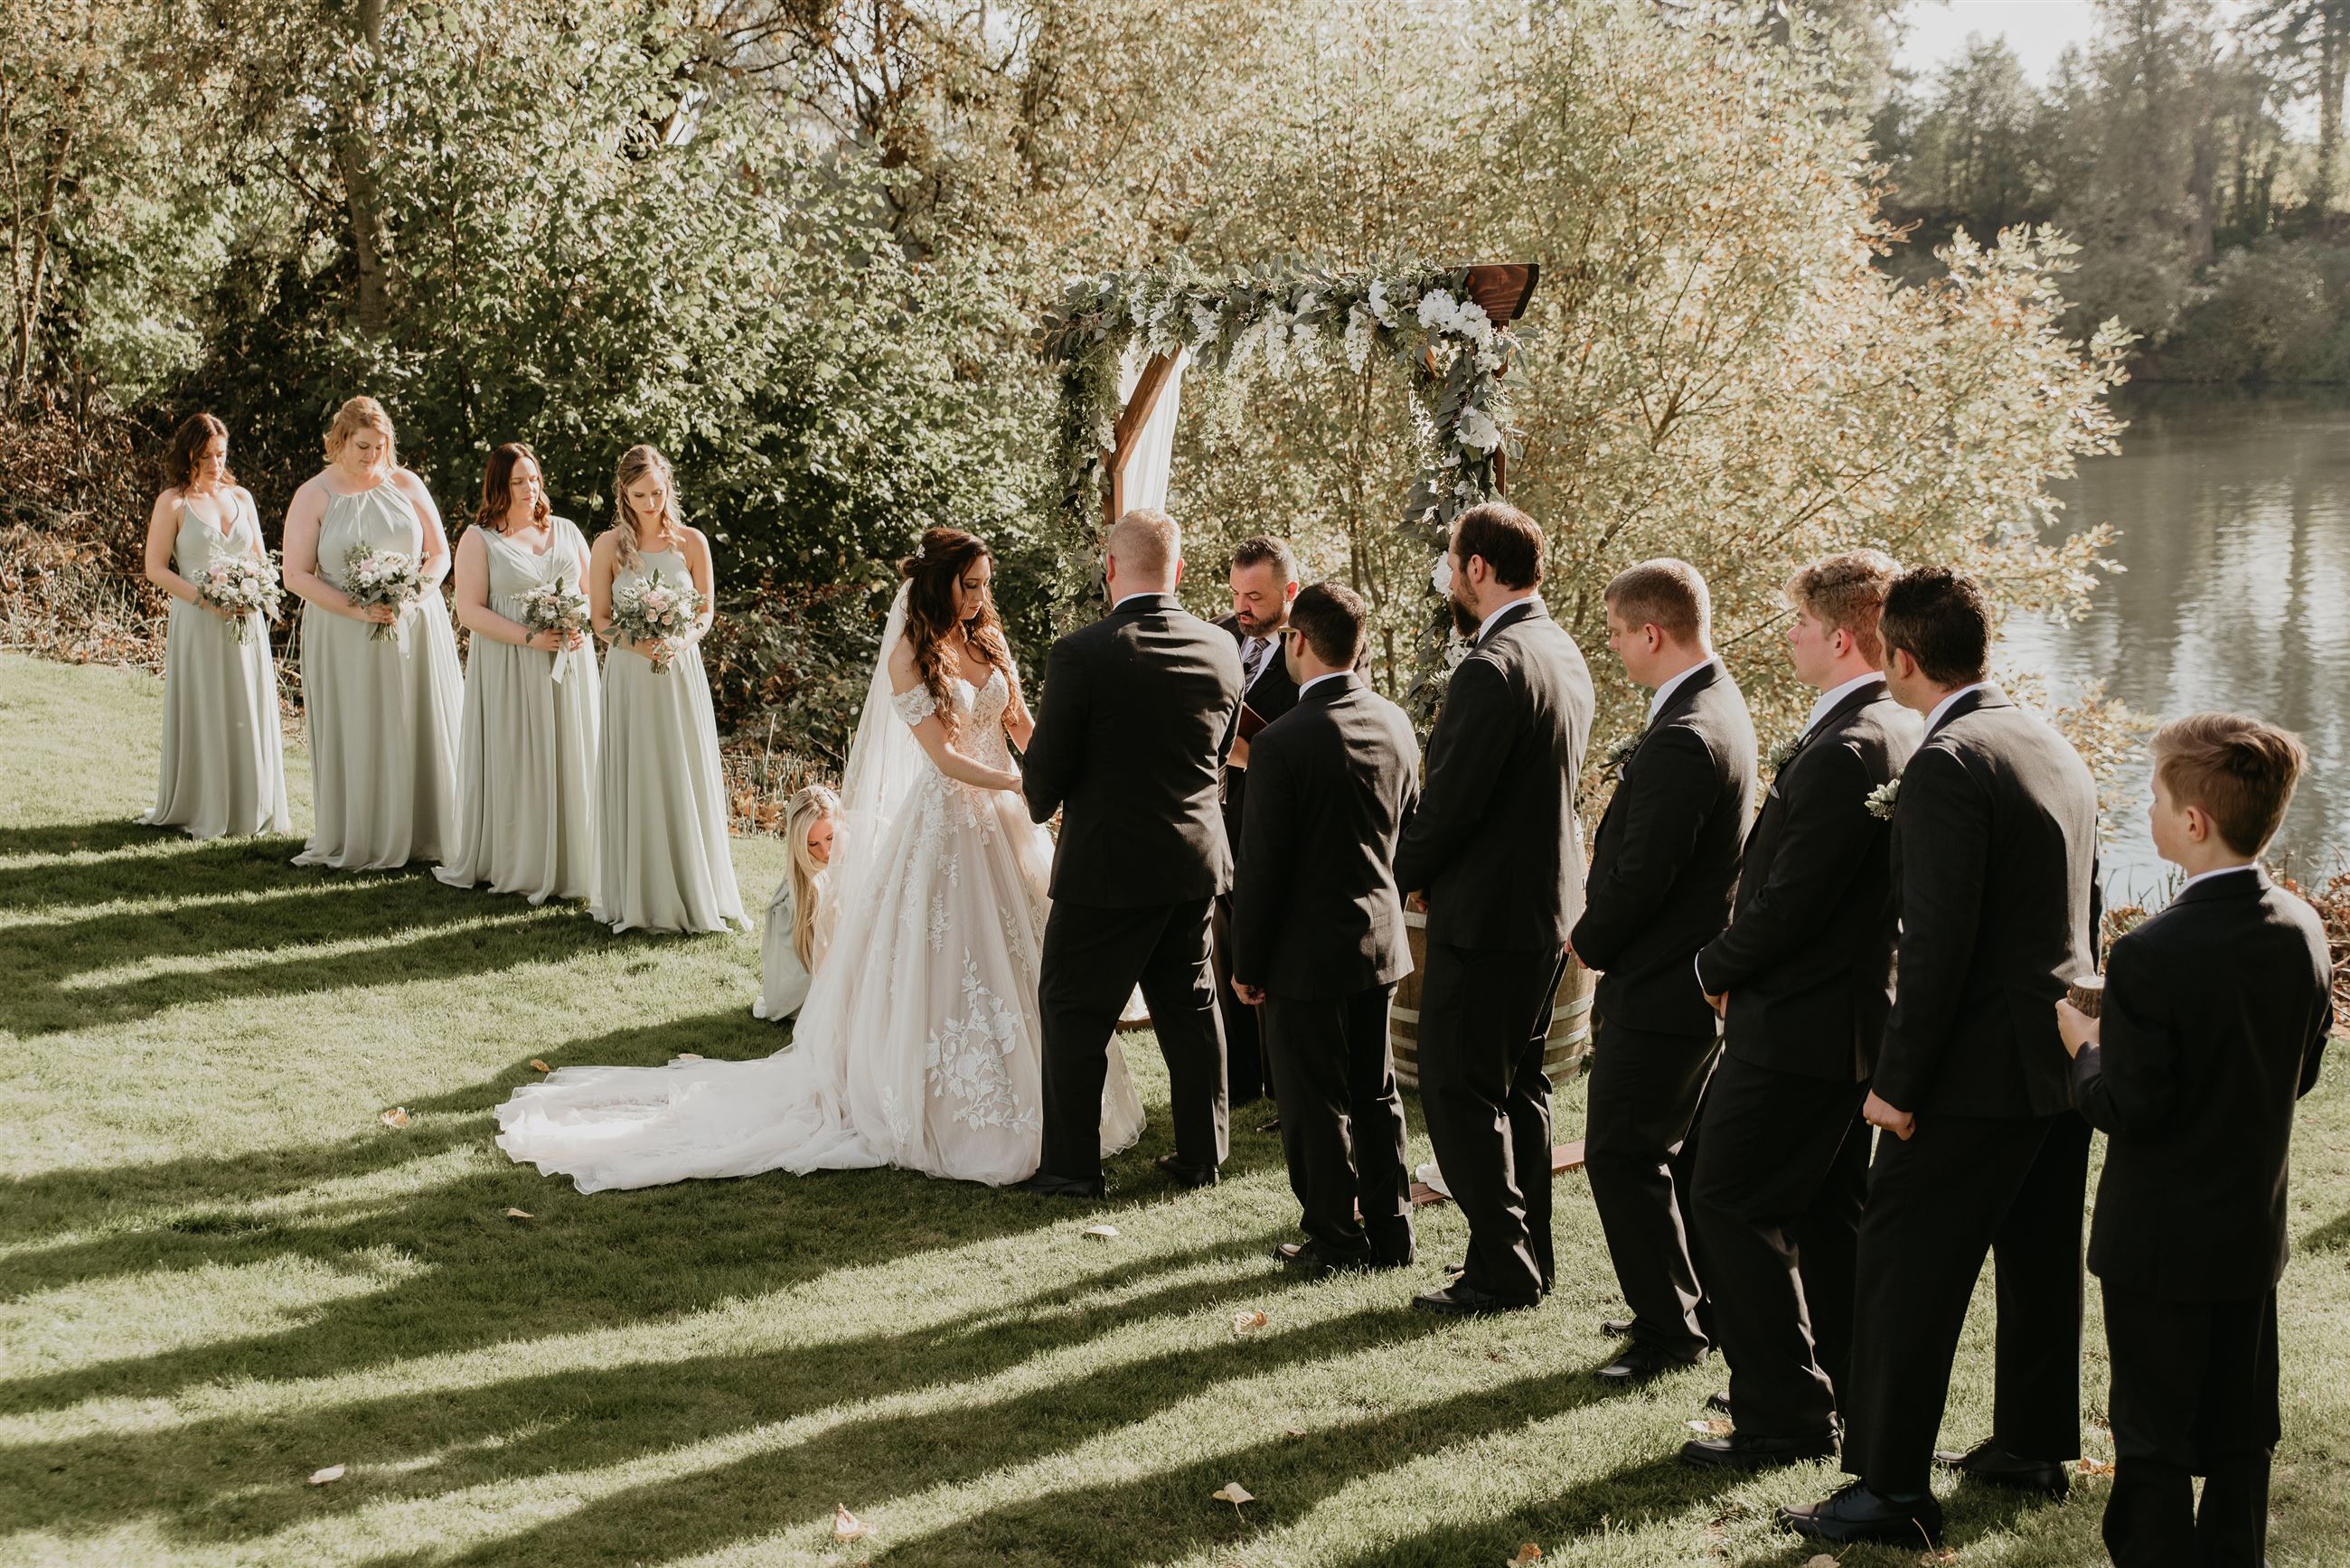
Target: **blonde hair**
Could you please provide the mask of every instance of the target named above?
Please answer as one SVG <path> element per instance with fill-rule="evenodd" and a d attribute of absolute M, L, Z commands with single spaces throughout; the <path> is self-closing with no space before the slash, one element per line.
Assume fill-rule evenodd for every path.
<path fill-rule="evenodd" d="M 1703 577 L 1693 566 L 1677 558 L 1664 557 L 1644 561 L 1618 574 L 1606 587 L 1603 599 L 1633 628 L 1654 624 L 1678 643 L 1695 646 L 1711 639 L 1711 598 Z"/>
<path fill-rule="evenodd" d="M 1798 570 L 1784 587 L 1787 598 L 1796 608 L 1806 612 L 1829 633 L 1842 629 L 1853 638 L 1856 648 L 1873 669 L 1883 667 L 1885 649 L 1879 624 L 1887 593 L 1901 571 L 1897 562 L 1883 551 L 1863 548 L 1826 556 Z"/>
<path fill-rule="evenodd" d="M 785 815 L 785 829 L 790 852 L 790 874 L 794 909 L 793 947 L 801 963 L 812 975 L 819 961 L 818 907 L 827 892 L 829 867 L 815 861 L 806 845 L 810 831 L 820 821 L 830 817 L 835 823 L 837 856 L 841 799 L 830 787 L 813 784 L 795 792 L 787 804 Z"/>
<path fill-rule="evenodd" d="M 325 455 L 329 462 L 337 462 L 351 436 L 361 429 L 371 429 L 383 435 L 385 446 L 384 464 L 388 472 L 398 467 L 394 427 L 384 407 L 372 397 L 360 396 L 349 399 L 338 409 L 324 439 Z"/>
<path fill-rule="evenodd" d="M 2199 806 L 2210 815 L 2226 847 L 2239 855 L 2256 856 L 2265 848 L 2281 824 L 2308 759 L 2298 735 L 2247 716 L 2230 712 L 2199 712 L 2165 723 L 2152 740 L 2154 772 L 2177 806 Z"/>
<path fill-rule="evenodd" d="M 1121 567 L 1137 577 L 1164 583 L 1170 576 L 1180 554 L 1180 531 L 1167 513 L 1154 508 L 1137 508 L 1123 514 L 1109 532 L 1106 545 L 1107 553 L 1117 560 Z"/>
<path fill-rule="evenodd" d="M 650 474 L 659 476 L 663 491 L 662 517 L 672 533 L 683 526 L 681 507 L 672 466 L 658 448 L 645 442 L 629 447 L 617 462 L 614 484 L 614 527 L 617 532 L 618 566 L 624 568 L 637 564 L 640 543 L 635 516 L 626 493 L 638 481 Z"/>

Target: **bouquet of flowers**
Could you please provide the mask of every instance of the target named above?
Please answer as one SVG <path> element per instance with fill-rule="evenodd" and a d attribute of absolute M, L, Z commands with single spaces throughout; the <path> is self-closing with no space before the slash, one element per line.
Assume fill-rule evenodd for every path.
<path fill-rule="evenodd" d="M 422 597 L 424 587 L 418 561 L 398 551 L 372 551 L 358 545 L 346 556 L 344 592 L 353 605 L 366 608 L 387 607 L 401 611 Z M 399 624 L 372 624 L 369 636 L 372 640 L 397 637 Z"/>
<path fill-rule="evenodd" d="M 282 597 L 279 576 L 274 564 L 242 555 L 215 558 L 195 584 L 198 602 L 230 613 L 233 631 L 240 645 L 251 642 L 251 613 L 257 610 L 272 620 L 276 619 Z"/>
<path fill-rule="evenodd" d="M 681 645 L 681 639 L 692 630 L 702 607 L 702 597 L 694 589 L 658 577 L 629 582 L 614 589 L 611 629 L 618 639 L 655 644 L 650 659 L 655 671 L 665 671 Z"/>
<path fill-rule="evenodd" d="M 588 600 L 558 576 L 552 583 L 545 584 L 523 597 L 523 624 L 533 632 L 553 631 L 560 636 L 587 633 L 590 626 Z M 575 650 L 567 647 L 556 650 L 553 678 L 559 684 Z"/>

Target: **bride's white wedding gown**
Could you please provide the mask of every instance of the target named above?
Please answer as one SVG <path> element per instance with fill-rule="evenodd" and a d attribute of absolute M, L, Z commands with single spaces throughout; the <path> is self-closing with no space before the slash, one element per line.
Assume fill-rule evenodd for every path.
<path fill-rule="evenodd" d="M 1052 846 L 1016 794 L 953 782 L 912 744 L 910 731 L 933 710 L 924 687 L 890 699 L 880 670 L 852 753 L 846 829 L 852 846 L 836 870 L 840 920 L 786 1052 L 751 1063 L 682 1059 L 661 1068 L 567 1067 L 515 1093 L 498 1111 L 499 1144 L 514 1159 L 571 1177 L 582 1192 L 762 1173 L 895 1166 L 993 1185 L 1020 1181 L 1036 1171 L 1041 1148 L 1041 1030 L 1036 998 Z M 951 680 L 959 750 L 993 767 L 1011 766 L 1003 721 L 1011 688 L 996 670 L 978 688 Z M 1114 1041 L 1102 1114 L 1105 1154 L 1129 1147 L 1142 1129 L 1142 1109 Z M 903 618 L 893 613 L 885 651 Z"/>

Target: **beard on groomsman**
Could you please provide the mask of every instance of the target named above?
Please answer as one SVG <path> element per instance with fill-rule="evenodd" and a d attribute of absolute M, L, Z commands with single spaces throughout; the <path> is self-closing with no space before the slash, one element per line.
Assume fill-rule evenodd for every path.
<path fill-rule="evenodd" d="M 1594 1002 L 1598 1023 L 1588 1091 L 1584 1166 L 1630 1319 L 1610 1326 L 1628 1336 L 1625 1353 L 1597 1375 L 1609 1383 L 1632 1384 L 1704 1359 L 1709 1341 L 1699 1317 L 1703 1293 L 1689 1240 L 1687 1147 L 1701 1095 L 1719 1050 L 1719 1020 L 1695 978 L 1695 955 L 1725 927 L 1753 807 L 1756 764 L 1754 732 L 1742 692 L 1710 648 L 1710 596 L 1701 576 L 1688 563 L 1668 558 L 1641 563 L 1618 575 L 1605 590 L 1609 641 L 1631 680 L 1653 691 L 1645 729 L 1622 767 L 1617 786 L 1596 831 L 1584 910 L 1571 935 L 1575 955 L 1600 973 Z"/>
<path fill-rule="evenodd" d="M 1797 572 L 1785 591 L 1796 616 L 1785 637 L 1795 676 L 1820 693 L 1791 751 L 1776 763 L 1746 845 L 1730 925 L 1697 955 L 1698 982 L 1725 1018 L 1723 1054 L 1705 1094 L 1690 1192 L 1716 1340 L 1730 1365 L 1732 1434 L 1686 1441 L 1681 1456 L 1693 1464 L 1746 1468 L 1795 1462 L 1834 1452 L 1835 1394 L 1847 1383 L 1856 1245 L 1866 1180 L 1869 1129 L 1857 1117 L 1891 1001 L 1896 913 L 1890 870 L 1890 826 L 1869 810 L 1868 797 L 1899 773 L 1922 737 L 1922 721 L 1891 699 L 1881 672 L 1880 608 L 1898 569 L 1888 556 L 1866 549 L 1827 557 Z"/>
<path fill-rule="evenodd" d="M 1259 1013 L 1267 1063 L 1276 1086 L 1284 1152 L 1307 1241 L 1276 1245 L 1275 1261 L 1310 1274 L 1406 1267 L 1414 1257 L 1404 1117 L 1388 1045 L 1388 1007 L 1397 981 L 1411 968 L 1401 900 L 1391 868 L 1396 842 L 1418 799 L 1417 739 L 1407 715 L 1353 673 L 1366 640 L 1367 609 L 1345 586 L 1327 582 L 1299 593 L 1283 639 L 1283 656 L 1297 695 L 1291 711 L 1259 732 L 1251 766 L 1253 781 L 1234 881 L 1232 962 L 1236 997 Z"/>
<path fill-rule="evenodd" d="M 1243 541 L 1234 550 L 1228 576 L 1232 609 L 1215 623 L 1234 637 L 1242 659 L 1244 703 L 1258 719 L 1268 723 L 1289 711 L 1297 698 L 1297 684 L 1284 661 L 1284 635 L 1300 586 L 1295 556 L 1287 541 L 1258 535 Z M 1235 1109 L 1274 1094 L 1273 1076 L 1261 1050 L 1259 1011 L 1241 1002 L 1232 985 L 1233 896 L 1219 895 L 1213 907 L 1211 952 L 1225 1035 L 1230 1106 Z M 1222 806 L 1228 842 L 1237 850 L 1243 841 L 1252 741 L 1237 738 L 1222 775 Z"/>
<path fill-rule="evenodd" d="M 1565 937 L 1581 905 L 1584 859 L 1573 805 L 1595 703 L 1590 676 L 1579 649 L 1538 597 L 1544 540 L 1534 519 L 1503 503 L 1471 507 L 1456 518 L 1435 578 L 1471 649 L 1451 674 L 1430 742 L 1421 802 L 1396 846 L 1395 879 L 1427 911 L 1419 1042 L 1422 1110 L 1444 1178 L 1471 1230 L 1469 1254 L 1455 1283 L 1417 1296 L 1415 1308 L 1447 1314 L 1477 1314 L 1536 1306 L 1554 1279 L 1551 1230 L 1551 1090 L 1542 1062 L 1553 996 L 1564 967 Z"/>
<path fill-rule="evenodd" d="M 1898 779 L 1892 812 L 1893 874 L 1900 911 L 1896 996 L 1862 1115 L 1879 1129 L 1859 1239 L 1850 1388 L 1837 1390 L 1846 1427 L 1843 1468 L 1857 1479 L 1821 1502 L 1781 1510 L 1782 1522 L 1803 1534 L 1835 1540 L 1938 1540 L 1942 1516 L 1928 1480 L 1937 1459 L 1975 1479 L 2060 1496 L 2079 1446 L 2082 1235 L 2089 1127 L 2070 1106 L 2069 1070 L 2054 1009 L 2072 976 L 2095 969 L 2096 796 L 2089 771 L 2064 736 L 1985 680 L 1993 618 L 1978 583 L 1947 567 L 1906 572 L 1889 589 L 1880 623 L 1888 690 L 1903 706 L 1927 716 L 1925 738 Z M 1994 1415 L 1991 1438 L 1964 1454 L 1937 1454 L 1934 1445 L 1971 1294 L 1986 1255 L 1995 1258 L 1997 1323 Z"/>

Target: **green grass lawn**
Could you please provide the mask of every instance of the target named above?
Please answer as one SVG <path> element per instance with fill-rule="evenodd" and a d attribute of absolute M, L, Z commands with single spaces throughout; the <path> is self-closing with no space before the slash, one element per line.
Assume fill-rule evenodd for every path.
<path fill-rule="evenodd" d="M 1113 1164 L 1114 1199 L 1091 1210 L 894 1172 L 768 1178 L 584 1198 L 497 1153 L 489 1113 L 531 1066 L 762 1054 L 784 1037 L 754 1020 L 755 938 L 612 939 L 577 910 L 445 888 L 425 874 L 355 876 L 292 867 L 293 838 L 203 846 L 130 824 L 151 795 L 161 688 L 144 674 L 0 659 L 0 1563 L 1500 1564 L 1527 1541 L 1572 1564 L 1805 1563 L 1814 1549 L 1771 1529 L 1770 1509 L 1835 1484 L 1825 1465 L 1741 1480 L 1686 1470 L 1673 1458 L 1720 1367 L 1617 1396 L 1587 1376 L 1610 1355 L 1596 1321 L 1618 1304 L 1581 1178 L 1562 1179 L 1559 1294 L 1536 1314 L 1444 1324 L 1404 1309 L 1464 1239 L 1449 1207 L 1421 1213 L 1422 1271 L 1399 1278 L 1300 1284 L 1263 1256 L 1295 1220 L 1274 1137 L 1242 1129 L 1220 1189 L 1178 1193 L 1150 1166 L 1169 1147 L 1164 1081 L 1146 1038 L 1128 1046 L 1154 1119 L 1140 1146 Z M 2272 1558 L 2313 1568 L 2350 1555 L 2350 1062 L 2304 1112 L 2294 1186 L 2301 1251 L 2284 1284 L 2284 1418 Z M 1964 1488 L 1947 1495 L 1958 1563 L 2051 1565 L 2102 1562 L 2095 1529 L 2107 1482 L 2090 1478 L 2060 1507 Z M 1989 1428 L 1987 1292 L 1970 1330 L 1944 1434 L 1961 1444 Z M 736 865 L 755 907 L 784 868 L 778 843 L 738 839 Z M 2092 1306 L 2088 1449 L 2106 1458 L 2102 1343 Z M 1846 1568 L 1915 1563 L 1915 1549 L 1838 1552 Z M 871 1523 L 865 1541 L 835 1543 L 836 1503 Z M 1210 1494 L 1235 1480 L 1259 1499 L 1239 1512 Z M 296 824 L 307 822 L 307 770 L 293 758 Z M 1269 1326 L 1236 1335 L 1233 1314 L 1259 1308 Z"/>

